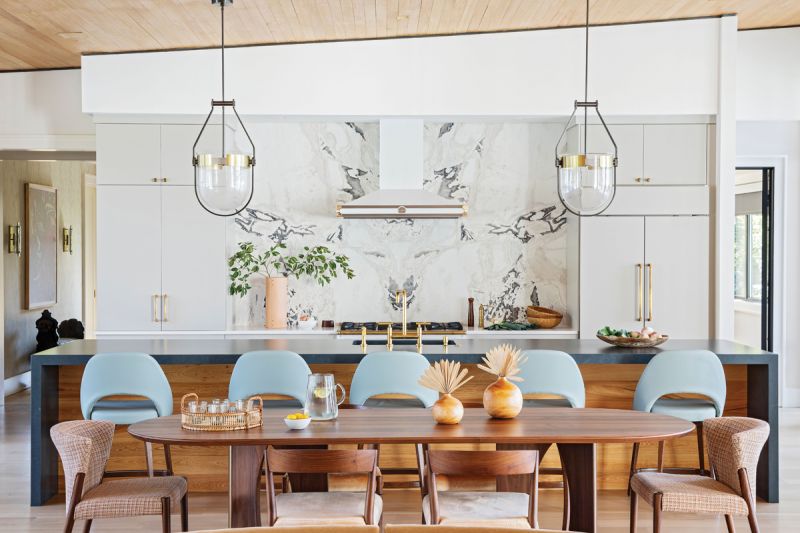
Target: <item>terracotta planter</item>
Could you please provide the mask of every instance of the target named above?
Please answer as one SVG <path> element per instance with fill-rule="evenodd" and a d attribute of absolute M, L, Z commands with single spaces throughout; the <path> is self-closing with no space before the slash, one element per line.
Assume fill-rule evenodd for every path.
<path fill-rule="evenodd" d="M 269 277 L 265 278 L 266 298 L 266 310 L 265 327 L 268 329 L 283 329 L 288 327 L 288 279 L 282 276 L 280 277 Z"/>
<path fill-rule="evenodd" d="M 517 416 L 521 410 L 523 405 L 523 399 L 521 391 L 515 384 L 503 377 L 501 377 L 485 389 L 483 397 L 483 401 L 484 407 L 490 416 L 494 418 L 508 419 Z"/>
<path fill-rule="evenodd" d="M 435 402 L 432 408 L 433 419 L 440 424 L 458 424 L 462 418 L 464 413 L 464 409 L 461 401 L 449 394 L 444 394 L 440 399 Z"/>

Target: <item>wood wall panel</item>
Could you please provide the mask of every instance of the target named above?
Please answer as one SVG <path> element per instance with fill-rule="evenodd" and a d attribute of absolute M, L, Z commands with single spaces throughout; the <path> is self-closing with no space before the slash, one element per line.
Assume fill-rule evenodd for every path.
<path fill-rule="evenodd" d="M 226 10 L 226 44 L 237 45 L 305 42 L 517 30 L 583 25 L 585 16 L 585 0 L 242 0 Z M 0 6 L 0 70 L 39 68 L 78 67 L 82 53 L 177 49 L 220 46 L 219 9 L 211 6 L 209 0 L 162 0 L 158 2 L 133 2 L 122 0 L 74 0 L 68 3 L 57 0 L 8 0 Z M 595 24 L 622 23 L 739 14 L 739 28 L 770 27 L 800 24 L 800 1 L 720 0 L 702 2 L 695 0 L 644 1 L 638 0 L 592 0 L 591 20 Z"/>
<path fill-rule="evenodd" d="M 634 390 L 644 367 L 640 365 L 580 365 L 587 392 L 587 407 L 597 407 L 627 409 L 631 408 Z M 172 457 L 176 473 L 187 476 L 192 491 L 205 492 L 221 492 L 227 490 L 227 448 L 179 447 L 173 447 Z M 203 398 L 225 398 L 233 365 L 163 365 L 164 370 L 172 387 L 176 403 L 174 409 L 177 413 L 180 397 L 189 392 L 196 392 Z M 621 489 L 626 486 L 631 450 L 631 445 L 599 445 L 597 455 L 598 486 L 603 489 Z M 117 427 L 108 470 L 145 469 L 144 445 L 128 435 L 126 427 Z M 61 367 L 59 383 L 60 402 L 59 420 L 81 419 L 79 392 L 83 367 Z M 725 366 L 728 390 L 725 415 L 746 415 L 747 395 L 746 366 Z M 665 466 L 697 466 L 696 440 L 693 434 L 667 444 L 665 451 Z M 381 446 L 381 466 L 415 467 L 414 446 L 407 445 Z M 491 376 L 477 369 L 475 365 L 467 365 L 475 378 L 456 394 L 465 404 L 481 402 L 483 390 L 493 380 Z M 312 365 L 312 371 L 334 373 L 338 381 L 348 389 L 356 365 Z M 642 444 L 638 461 L 641 466 L 655 466 L 657 446 L 653 444 Z M 558 466 L 558 455 L 552 447 L 544 459 L 544 466 Z M 163 468 L 163 454 L 157 445 L 154 450 L 156 468 Z M 60 488 L 63 492 L 63 479 L 59 479 Z"/>

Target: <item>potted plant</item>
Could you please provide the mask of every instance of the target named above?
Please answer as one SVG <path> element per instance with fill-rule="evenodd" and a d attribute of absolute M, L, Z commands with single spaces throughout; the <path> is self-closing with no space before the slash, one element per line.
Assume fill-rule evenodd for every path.
<path fill-rule="evenodd" d="M 229 291 L 231 295 L 246 296 L 251 287 L 250 282 L 252 276 L 259 274 L 265 276 L 266 299 L 266 314 L 265 327 L 270 329 L 287 327 L 288 300 L 288 276 L 292 275 L 298 279 L 303 276 L 309 277 L 322 286 L 328 284 L 342 272 L 349 280 L 355 276 L 349 264 L 349 258 L 345 255 L 337 254 L 325 246 L 304 246 L 301 253 L 294 255 L 287 254 L 287 246 L 282 243 L 277 243 L 261 253 L 257 253 L 253 242 L 240 242 L 238 251 L 228 259 L 230 284 Z"/>

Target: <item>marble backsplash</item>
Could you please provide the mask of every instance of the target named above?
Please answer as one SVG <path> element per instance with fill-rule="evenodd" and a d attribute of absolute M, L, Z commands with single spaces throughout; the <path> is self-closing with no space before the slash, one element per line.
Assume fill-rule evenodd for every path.
<path fill-rule="evenodd" d="M 400 320 L 393 292 L 400 287 L 408 290 L 409 320 L 466 321 L 468 296 L 474 296 L 476 317 L 479 302 L 486 305 L 487 317 L 512 320 L 523 316 L 526 305 L 541 305 L 565 311 L 567 307 L 567 218 L 556 194 L 552 147 L 562 127 L 558 124 L 502 123 L 425 123 L 424 188 L 443 196 L 468 203 L 469 216 L 451 220 L 346 220 L 335 218 L 335 205 L 363 196 L 379 188 L 378 123 L 292 123 L 257 123 L 249 126 L 259 154 L 254 199 L 248 208 L 229 222 L 227 239 L 229 255 L 240 241 L 254 241 L 259 249 L 282 241 L 293 251 L 305 245 L 324 244 L 348 256 L 357 276 L 352 280 L 338 279 L 322 288 L 306 280 L 290 279 L 290 321 L 302 314 L 339 321 Z M 256 278 L 247 298 L 232 297 L 232 323 L 237 326 L 264 324 L 264 284 Z"/>

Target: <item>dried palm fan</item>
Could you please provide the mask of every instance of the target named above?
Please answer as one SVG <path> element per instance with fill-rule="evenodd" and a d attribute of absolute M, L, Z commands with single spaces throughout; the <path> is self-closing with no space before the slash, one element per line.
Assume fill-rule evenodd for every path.
<path fill-rule="evenodd" d="M 474 376 L 469 376 L 466 368 L 462 370 L 459 362 L 446 360 L 442 360 L 428 367 L 418 381 L 421 386 L 437 391 L 443 396 L 432 406 L 432 413 L 436 422 L 442 424 L 457 424 L 463 416 L 463 405 L 458 399 L 452 396 L 455 391 L 471 380 Z"/>
<path fill-rule="evenodd" d="M 513 418 L 521 411 L 523 402 L 522 394 L 519 388 L 512 382 L 524 380 L 518 375 L 521 370 L 521 366 L 527 361 L 527 357 L 523 356 L 520 351 L 509 344 L 502 344 L 491 349 L 483 359 L 484 364 L 477 365 L 482 371 L 498 376 L 497 380 L 486 388 L 483 397 L 484 407 L 493 418 Z"/>
<path fill-rule="evenodd" d="M 517 375 L 520 371 L 520 366 L 527 361 L 527 357 L 522 355 L 521 351 L 508 344 L 503 344 L 490 349 L 482 359 L 485 364 L 478 364 L 477 367 L 486 372 L 511 381 L 522 381 L 523 379 Z"/>

